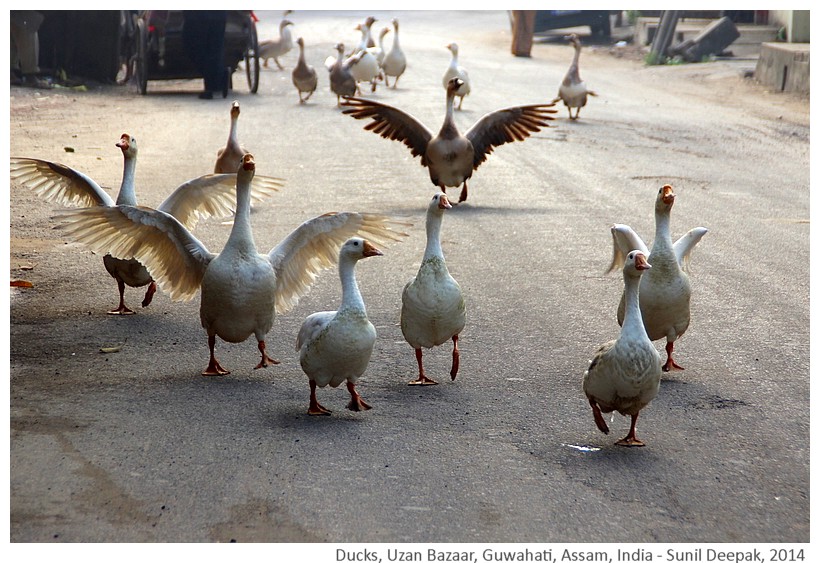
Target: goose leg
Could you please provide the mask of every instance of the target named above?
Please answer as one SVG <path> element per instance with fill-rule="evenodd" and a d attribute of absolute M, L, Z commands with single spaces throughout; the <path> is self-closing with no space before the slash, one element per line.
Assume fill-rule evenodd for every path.
<path fill-rule="evenodd" d="M 223 368 L 216 359 L 214 354 L 215 342 L 215 334 L 209 334 L 208 341 L 210 352 L 210 358 L 208 367 L 202 373 L 203 376 L 219 376 L 228 374 L 231 372 Z"/>
<path fill-rule="evenodd" d="M 422 348 L 415 348 L 415 354 L 419 371 L 419 377 L 415 380 L 409 382 L 408 385 L 436 385 L 437 382 L 425 376 L 423 368 L 422 357 Z"/>
<path fill-rule="evenodd" d="M 279 69 L 280 70 L 284 70 L 284 68 L 278 60 L 278 58 L 274 57 L 274 61 Z"/>
<path fill-rule="evenodd" d="M 599 430 L 605 434 L 609 433 L 608 427 L 603 417 L 600 409 L 594 399 L 589 398 L 589 402 L 592 408 L 595 422 Z"/>
<path fill-rule="evenodd" d="M 458 203 L 460 203 L 467 200 L 468 190 L 467 182 L 465 179 L 459 198 Z"/>
<path fill-rule="evenodd" d="M 275 364 L 279 364 L 281 361 L 274 359 L 270 358 L 266 353 L 266 346 L 264 340 L 258 340 L 258 348 L 261 354 L 261 358 L 260 363 L 253 369 L 266 368 L 270 365 Z"/>
<path fill-rule="evenodd" d="M 390 87 L 389 82 L 389 78 L 387 74 L 384 74 L 385 85 L 386 87 Z"/>
<path fill-rule="evenodd" d="M 636 437 L 635 430 L 638 417 L 639 413 L 637 413 L 631 417 L 631 424 L 629 432 L 626 437 L 616 442 L 616 445 L 624 446 L 629 447 L 641 447 L 646 445 Z"/>
<path fill-rule="evenodd" d="M 355 412 L 372 409 L 367 403 L 363 401 L 361 397 L 355 389 L 355 384 L 350 381 L 347 381 L 347 388 L 351 395 L 351 399 L 347 406 L 348 409 Z"/>
<path fill-rule="evenodd" d="M 462 109 L 462 105 L 464 97 L 465 96 L 461 96 L 459 99 L 459 103 L 457 109 L 460 110 Z"/>
<path fill-rule="evenodd" d="M 107 312 L 112 315 L 131 315 L 136 313 L 126 306 L 124 300 L 124 294 L 125 284 L 123 280 L 117 278 L 117 282 L 118 286 L 120 299 L 118 308 Z"/>
<path fill-rule="evenodd" d="M 453 344 L 452 361 L 452 365 L 450 373 L 451 377 L 451 380 L 455 380 L 459 368 L 459 364 L 460 356 L 458 348 L 458 336 L 457 334 L 452 337 Z"/>
<path fill-rule="evenodd" d="M 674 341 L 668 341 L 665 348 L 667 355 L 667 360 L 665 364 L 662 368 L 664 372 L 668 372 L 671 370 L 683 370 L 684 368 L 675 362 L 672 357 L 672 353 L 674 345 Z"/>
<path fill-rule="evenodd" d="M 151 302 L 156 291 L 157 286 L 155 281 L 152 281 L 149 285 L 146 291 L 144 298 L 142 302 L 142 307 L 147 307 Z"/>
<path fill-rule="evenodd" d="M 316 397 L 316 385 L 315 381 L 311 380 L 309 381 L 310 387 L 310 402 L 308 412 L 308 414 L 313 416 L 320 415 L 330 415 L 332 411 L 326 408 L 319 403 Z"/>

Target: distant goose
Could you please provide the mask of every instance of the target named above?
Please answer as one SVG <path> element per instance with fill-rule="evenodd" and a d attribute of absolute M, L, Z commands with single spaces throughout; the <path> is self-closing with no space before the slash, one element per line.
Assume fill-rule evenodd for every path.
<path fill-rule="evenodd" d="M 459 96 L 459 103 L 457 109 L 461 110 L 464 97 L 470 94 L 471 90 L 471 82 L 467 70 L 463 67 L 459 65 L 458 57 L 459 49 L 457 43 L 449 43 L 446 47 L 451 53 L 451 60 L 442 78 L 443 87 L 447 90 L 452 79 L 457 77 L 462 81 L 455 92 L 455 96 Z"/>
<path fill-rule="evenodd" d="M 389 51 L 387 51 L 381 64 L 385 79 L 385 85 L 389 87 L 389 77 L 396 77 L 392 88 L 396 89 L 398 80 L 405 71 L 407 66 L 406 57 L 400 46 L 399 37 L 399 20 L 394 18 L 392 21 L 394 28 L 394 32 L 392 45 Z"/>
<path fill-rule="evenodd" d="M 263 66 L 267 69 L 269 59 L 272 57 L 279 70 L 283 70 L 284 68 L 278 59 L 288 53 L 293 47 L 293 41 L 291 32 L 289 28 L 294 23 L 284 18 L 280 23 L 279 28 L 279 37 L 276 39 L 259 41 L 259 58 L 263 60 Z"/>
<path fill-rule="evenodd" d="M 560 86 L 558 96 L 553 100 L 556 102 L 562 100 L 567 108 L 570 120 L 575 120 L 579 118 L 580 109 L 586 105 L 588 96 L 598 96 L 595 92 L 588 90 L 586 85 L 580 76 L 579 69 L 579 60 L 581 49 L 581 44 L 577 34 L 571 34 L 565 38 L 573 45 L 575 51 L 573 60 Z M 572 115 L 572 108 L 576 108 L 575 116 Z"/>
<path fill-rule="evenodd" d="M 316 89 L 318 82 L 318 77 L 316 71 L 313 66 L 307 64 L 305 58 L 303 37 L 299 37 L 296 42 L 299 47 L 299 57 L 296 65 L 292 72 L 292 81 L 298 92 L 300 104 L 306 103 Z M 307 94 L 304 98 L 303 99 L 303 94 Z"/>
<path fill-rule="evenodd" d="M 217 154 L 217 158 L 214 169 L 214 173 L 226 173 L 234 175 L 238 169 L 243 157 L 248 151 L 239 144 L 237 131 L 240 112 L 240 105 L 238 101 L 233 101 L 231 105 L 230 114 L 230 123 L 229 136 L 225 147 L 220 148 Z"/>

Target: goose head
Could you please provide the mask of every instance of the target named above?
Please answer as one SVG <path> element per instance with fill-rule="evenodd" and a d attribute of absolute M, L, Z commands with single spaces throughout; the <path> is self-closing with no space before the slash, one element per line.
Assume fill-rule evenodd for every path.
<path fill-rule="evenodd" d="M 283 19 L 280 23 L 280 31 L 285 29 L 288 25 L 293 25 L 295 24 L 291 21 L 286 19 Z"/>
<path fill-rule="evenodd" d="M 365 21 L 364 23 L 364 27 L 368 29 L 370 28 L 375 21 L 377 21 L 375 17 L 372 16 L 368 16 Z"/>
<path fill-rule="evenodd" d="M 305 47 L 304 46 L 304 42 L 302 37 L 298 37 L 300 38 L 297 38 L 296 42 L 299 46 L 301 48 Z"/>
<path fill-rule="evenodd" d="M 564 37 L 564 39 L 568 41 L 573 47 L 580 47 L 580 41 L 577 35 L 578 34 L 573 33 Z"/>
<path fill-rule="evenodd" d="M 240 113 L 240 106 L 239 102 L 235 100 L 236 101 L 233 101 L 231 105 L 230 114 L 232 119 L 236 119 L 239 117 Z"/>
<path fill-rule="evenodd" d="M 451 52 L 453 56 L 457 56 L 458 54 L 458 45 L 455 43 L 451 43 L 445 46 L 445 48 L 447 48 Z"/>
<path fill-rule="evenodd" d="M 659 189 L 656 204 L 656 212 L 668 212 L 674 203 L 675 199 L 675 194 L 671 185 L 667 184 Z"/>
<path fill-rule="evenodd" d="M 137 151 L 137 146 L 136 139 L 127 133 L 123 133 L 120 138 L 120 141 L 114 145 L 122 150 L 124 156 L 127 158 L 132 157 L 130 158 L 136 157 Z"/>
<path fill-rule="evenodd" d="M 344 44 L 340 42 L 336 44 L 335 48 L 339 54 L 340 58 L 344 51 Z"/>
<path fill-rule="evenodd" d="M 399 26 L 399 21 L 397 18 L 393 18 L 391 21 L 396 32 L 398 32 Z"/>
<path fill-rule="evenodd" d="M 252 175 L 255 171 L 255 159 L 251 153 L 247 153 L 243 155 L 239 171 L 241 175 L 243 171 Z"/>
<path fill-rule="evenodd" d="M 340 253 L 342 257 L 347 257 L 354 260 L 375 256 L 381 256 L 384 254 L 370 242 L 360 237 L 354 237 L 347 240 L 341 248 Z"/>
<path fill-rule="evenodd" d="M 382 40 L 386 34 L 390 31 L 390 28 L 388 27 L 383 27 L 379 34 L 379 39 Z"/>
<path fill-rule="evenodd" d="M 454 93 L 460 89 L 465 83 L 463 80 L 457 77 L 454 77 L 448 81 L 447 89 L 447 93 Z"/>
<path fill-rule="evenodd" d="M 633 277 L 640 277 L 641 274 L 652 267 L 649 263 L 644 253 L 638 250 L 633 250 L 626 257 L 624 268 L 624 273 Z"/>
<path fill-rule="evenodd" d="M 439 210 L 439 212 L 443 212 L 443 210 L 452 208 L 452 205 L 449 201 L 447 195 L 443 192 L 439 192 L 434 195 L 431 201 L 430 206 L 431 210 Z"/>

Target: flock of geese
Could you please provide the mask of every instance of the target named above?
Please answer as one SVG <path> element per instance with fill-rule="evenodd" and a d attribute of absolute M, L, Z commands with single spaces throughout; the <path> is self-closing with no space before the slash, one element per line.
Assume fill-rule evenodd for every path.
<path fill-rule="evenodd" d="M 125 133 L 116 144 L 123 154 L 124 169 L 116 202 L 92 178 L 63 164 L 25 157 L 11 157 L 11 178 L 46 200 L 67 206 L 58 212 L 64 233 L 103 255 L 104 266 L 118 284 L 119 304 L 109 315 L 135 314 L 125 303 L 124 287 L 148 287 L 141 306 L 149 306 L 157 287 L 175 300 L 189 300 L 200 293 L 200 320 L 208 339 L 209 361 L 201 375 L 219 376 L 231 373 L 216 359 L 216 338 L 235 344 L 256 337 L 262 369 L 278 362 L 267 354 L 265 339 L 277 314 L 287 313 L 306 294 L 321 271 L 337 266 L 342 293 L 339 309 L 314 313 L 305 319 L 295 340 L 300 362 L 310 384 L 309 415 L 331 414 L 316 398 L 317 387 L 348 385 L 351 411 L 371 409 L 355 388 L 367 367 L 377 338 L 354 275 L 357 261 L 382 254 L 378 247 L 403 240 L 410 223 L 385 215 L 354 212 L 327 213 L 305 221 L 266 254 L 256 250 L 251 222 L 251 204 L 262 202 L 282 186 L 283 180 L 255 174 L 255 158 L 238 141 L 239 102 L 231 103 L 228 142 L 218 151 L 213 173 L 192 179 L 175 189 L 157 209 L 137 205 L 136 190 L 137 140 Z M 463 290 L 448 271 L 441 243 L 442 216 L 455 205 L 445 188 L 462 186 L 459 203 L 467 199 L 467 179 L 498 145 L 523 140 L 555 119 L 554 105 L 561 99 L 574 120 L 590 94 L 578 75 L 580 42 L 575 35 L 567 37 L 576 52 L 556 99 L 549 103 L 504 108 L 484 115 L 462 135 L 455 126 L 454 114 L 470 91 L 469 75 L 458 63 L 458 46 L 449 43 L 452 58 L 442 80 L 445 91 L 445 119 L 437 135 L 403 110 L 354 95 L 360 84 L 394 77 L 393 88 L 406 67 L 406 57 L 400 51 L 397 20 L 393 19 L 393 49 L 383 50 L 383 30 L 378 47 L 370 46 L 372 16 L 358 26 L 363 37 L 356 51 L 345 58 L 343 44 L 336 45 L 338 57 L 327 61 L 332 88 L 345 115 L 368 121 L 365 129 L 406 145 L 428 170 L 432 183 L 438 188 L 426 211 L 426 246 L 418 272 L 403 288 L 400 324 L 403 335 L 415 352 L 419 375 L 410 385 L 436 385 L 425 373 L 421 351 L 453 341 L 451 379 L 455 380 L 459 367 L 458 339 L 467 321 Z M 602 414 L 616 411 L 631 418 L 630 431 L 618 445 L 643 446 L 635 432 L 639 413 L 658 393 L 662 371 L 683 369 L 672 357 L 675 343 L 689 327 L 691 287 L 686 269 L 691 252 L 708 230 L 699 226 L 672 242 L 670 216 L 676 195 L 671 185 L 661 187 L 655 202 L 655 234 L 651 250 L 629 225 L 612 225 L 613 254 L 610 271 L 621 269 L 625 286 L 617 312 L 620 336 L 598 348 L 583 377 L 583 390 L 590 404 L 596 426 L 604 433 L 610 432 Z M 219 254 L 210 251 L 192 232 L 200 218 L 234 216 L 230 236 Z M 315 71 L 304 62 L 304 41 L 298 37 L 299 59 L 292 76 L 303 104 L 316 88 Z M 260 52 L 282 67 L 278 59 L 292 48 L 291 21 L 283 19 L 278 40 L 260 44 Z M 368 57 L 374 58 L 379 74 L 345 75 Z M 665 364 L 652 341 L 666 339 Z M 347 90 L 335 89 L 343 81 Z"/>

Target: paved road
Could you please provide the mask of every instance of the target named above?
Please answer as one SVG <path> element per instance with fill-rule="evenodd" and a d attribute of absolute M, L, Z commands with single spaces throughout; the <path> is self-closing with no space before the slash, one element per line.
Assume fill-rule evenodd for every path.
<path fill-rule="evenodd" d="M 288 73 L 263 68 L 259 94 L 251 95 L 238 75 L 233 96 L 242 103 L 239 138 L 256 155 L 259 173 L 286 177 L 287 187 L 252 214 L 257 246 L 267 251 L 303 220 L 333 209 L 391 213 L 415 222 L 408 239 L 358 267 L 360 286 L 380 338 L 359 390 L 373 410 L 352 414 L 343 388 L 319 390 L 332 417 L 307 417 L 308 387 L 292 345 L 303 317 L 339 302 L 338 276 L 327 271 L 292 312 L 277 319 L 268 340 L 281 365 L 256 371 L 256 343 L 218 344 L 219 358 L 233 373 L 221 379 L 198 376 L 207 361 L 207 343 L 198 318 L 198 300 L 176 304 L 160 293 L 151 306 L 126 319 L 104 314 L 116 304 L 116 287 L 94 254 L 51 230 L 53 207 L 17 185 L 11 185 L 11 277 L 31 280 L 33 289 L 12 289 L 10 303 L 11 541 L 16 542 L 688 542 L 809 541 L 809 101 L 766 92 L 725 63 L 650 68 L 601 47 L 583 52 L 581 74 L 599 94 L 573 123 L 561 107 L 554 125 L 521 144 L 499 147 L 473 177 L 469 201 L 445 215 L 443 245 L 451 271 L 465 290 L 469 322 L 461 338 L 462 366 L 456 382 L 448 381 L 449 347 L 426 353 L 427 372 L 442 384 L 420 389 L 405 385 L 415 374 L 414 356 L 397 327 L 401 288 L 417 267 L 424 247 L 423 212 L 433 189 L 424 170 L 404 146 L 377 137 L 337 110 L 324 72 L 315 98 L 300 107 Z M 196 100 L 197 82 L 152 82 L 144 98 L 128 87 L 93 88 L 88 92 L 12 90 L 10 153 L 59 160 L 117 189 L 122 161 L 114 143 L 124 131 L 139 139 L 138 194 L 144 205 L 157 205 L 176 184 L 210 170 L 216 150 L 227 138 L 228 102 Z M 612 445 L 629 423 L 616 414 L 609 437 L 598 432 L 580 389 L 581 375 L 596 347 L 619 333 L 614 313 L 623 284 L 618 274 L 604 275 L 611 256 L 610 223 L 626 222 L 651 241 L 655 192 L 667 182 L 679 193 L 671 221 L 676 236 L 697 225 L 711 229 L 692 256 L 693 324 L 677 346 L 677 360 L 687 369 L 664 377 L 660 394 L 640 418 L 639 431 L 648 447 L 629 450 Z M 463 129 L 493 108 L 552 99 L 572 54 L 562 42 L 537 43 L 531 59 L 511 57 L 506 13 L 399 13 L 410 66 L 397 91 L 378 89 L 374 98 L 406 109 L 436 130 L 445 108 L 440 78 L 450 56 L 443 45 L 456 39 L 475 86 L 456 119 Z M 319 68 L 337 40 L 353 43 L 362 13 L 296 12 L 294 32 L 305 36 L 309 61 Z M 224 244 L 231 225 L 209 220 L 196 233 L 215 252 Z M 260 36 L 272 36 L 280 14 L 261 11 Z M 126 300 L 137 306 L 142 292 L 130 289 Z M 122 343 L 120 353 L 102 354 L 99 349 Z M 392 15 L 378 12 L 377 28 Z"/>

